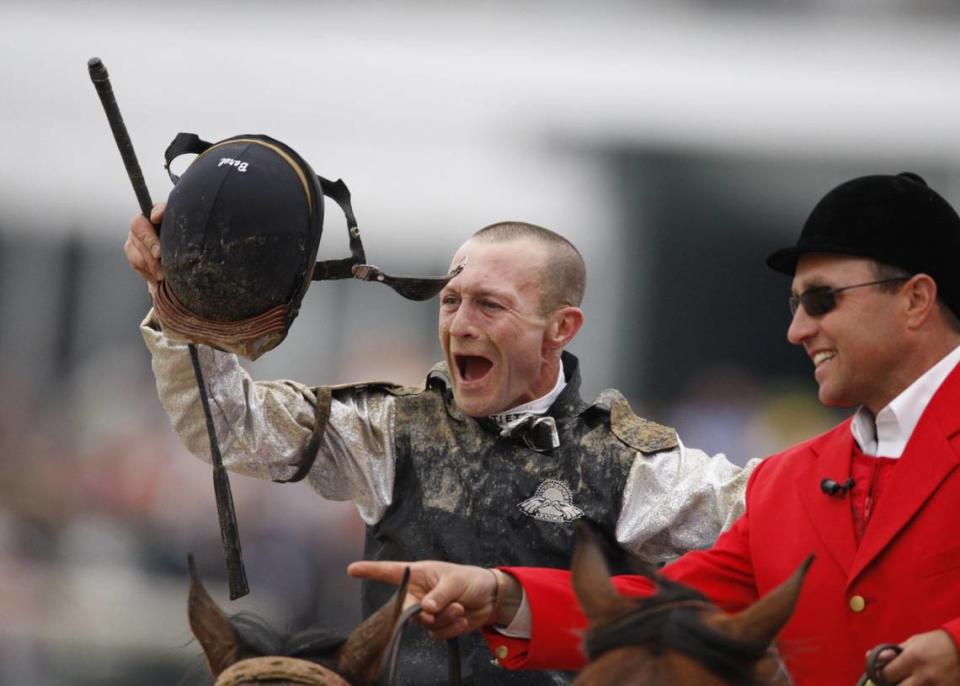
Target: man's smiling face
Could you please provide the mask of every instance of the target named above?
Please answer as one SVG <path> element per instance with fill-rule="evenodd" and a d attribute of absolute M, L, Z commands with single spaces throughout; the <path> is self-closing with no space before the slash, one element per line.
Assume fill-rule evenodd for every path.
<path fill-rule="evenodd" d="M 875 413 L 893 399 L 903 388 L 903 381 L 898 373 L 905 355 L 902 319 L 898 314 L 903 308 L 902 298 L 896 293 L 883 291 L 876 285 L 838 293 L 836 308 L 822 315 L 810 316 L 801 305 L 797 310 L 788 329 L 788 341 L 804 348 L 814 367 L 814 375 L 819 386 L 819 399 L 824 405 L 845 407 L 862 404 Z M 829 254 L 812 254 L 799 258 L 792 287 L 793 294 L 798 295 L 811 288 L 822 287 L 839 288 L 876 281 L 876 273 L 867 259 Z"/>
<path fill-rule="evenodd" d="M 468 415 L 478 417 L 499 413 L 548 393 L 556 383 L 556 374 L 545 367 L 544 338 L 549 322 L 548 317 L 540 312 L 541 282 L 548 250 L 530 238 L 502 242 L 470 240 L 458 249 L 450 268 L 463 264 L 464 270 L 446 285 L 440 296 L 439 339 L 451 376 L 456 404 Z"/>

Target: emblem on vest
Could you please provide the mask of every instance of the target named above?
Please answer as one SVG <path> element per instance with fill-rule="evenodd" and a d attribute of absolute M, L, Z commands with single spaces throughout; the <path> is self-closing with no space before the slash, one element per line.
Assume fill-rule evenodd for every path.
<path fill-rule="evenodd" d="M 563 523 L 570 522 L 583 516 L 584 512 L 573 504 L 570 490 L 561 482 L 554 480 L 546 480 L 538 486 L 535 495 L 518 504 L 518 508 L 525 514 L 536 519 L 556 523 Z"/>

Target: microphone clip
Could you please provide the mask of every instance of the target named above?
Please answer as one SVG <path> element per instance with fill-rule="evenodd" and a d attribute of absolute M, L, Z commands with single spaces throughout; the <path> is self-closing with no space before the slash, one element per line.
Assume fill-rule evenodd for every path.
<path fill-rule="evenodd" d="M 854 481 L 852 478 L 848 478 L 846 482 L 841 483 L 829 478 L 823 478 L 820 483 L 820 488 L 823 493 L 830 496 L 842 497 L 854 487 Z"/>

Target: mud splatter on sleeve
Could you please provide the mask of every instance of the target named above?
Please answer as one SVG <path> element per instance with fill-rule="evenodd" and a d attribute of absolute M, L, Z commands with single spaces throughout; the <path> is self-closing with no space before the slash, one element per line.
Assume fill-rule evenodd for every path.
<path fill-rule="evenodd" d="M 366 524 L 375 525 L 392 502 L 395 476 L 397 442 L 395 433 L 397 397 L 376 387 L 355 387 L 333 391 L 330 415 L 317 458 L 308 478 L 312 486 L 322 494 L 336 493 L 339 499 L 352 499 Z"/>
<path fill-rule="evenodd" d="M 199 360 L 208 388 L 211 411 L 225 467 L 235 472 L 264 479 L 288 480 L 301 464 L 303 452 L 313 431 L 318 394 L 331 394 L 331 389 L 310 387 L 293 381 L 253 381 L 234 355 L 198 345 Z M 374 524 L 390 504 L 393 485 L 393 395 L 366 393 L 343 393 L 331 402 L 330 417 L 315 461 L 306 479 L 321 496 L 336 500 L 354 499 L 364 520 Z M 150 353 L 160 399 L 178 436 L 191 453 L 207 462 L 211 460 L 205 420 L 187 346 L 164 335 L 149 314 L 140 329 Z"/>

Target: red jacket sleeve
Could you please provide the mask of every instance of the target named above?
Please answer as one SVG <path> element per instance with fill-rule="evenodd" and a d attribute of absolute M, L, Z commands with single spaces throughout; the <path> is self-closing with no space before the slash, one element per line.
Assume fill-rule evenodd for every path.
<path fill-rule="evenodd" d="M 502 570 L 510 573 L 520 581 L 531 609 L 532 623 L 530 640 L 509 638 L 491 630 L 483 631 L 489 647 L 501 665 L 510 669 L 549 669 L 572 670 L 581 668 L 585 662 L 581 649 L 581 640 L 586 622 L 571 585 L 569 572 L 564 570 L 537 568 L 506 568 Z M 693 587 L 705 594 L 710 600 L 728 612 L 740 611 L 756 601 L 757 595 L 749 546 L 749 506 L 747 512 L 707 550 L 688 553 L 661 570 L 665 576 Z M 612 582 L 622 594 L 632 596 L 647 596 L 653 593 L 652 583 L 644 577 L 630 575 L 614 577 Z M 763 466 L 762 462 L 752 475 L 748 487 L 748 503 L 750 487 Z"/>
<path fill-rule="evenodd" d="M 749 525 L 748 514 L 744 514 L 730 529 L 719 537 L 713 547 L 707 550 L 688 553 L 663 569 L 661 573 L 672 579 L 697 589 L 716 605 L 728 612 L 739 612 L 754 603 L 758 598 L 749 546 Z"/>
<path fill-rule="evenodd" d="M 484 636 L 491 651 L 501 665 L 510 669 L 550 670 L 577 670 L 586 663 L 581 650 L 581 642 L 586 622 L 572 587 L 569 571 L 545 568 L 521 568 L 503 567 L 502 570 L 515 576 L 523 587 L 531 612 L 531 640 L 510 638 L 491 630 L 484 630 Z M 653 589 L 652 583 L 646 578 L 638 576 L 613 577 L 613 583 L 623 595 L 639 596 L 650 595 Z"/>

